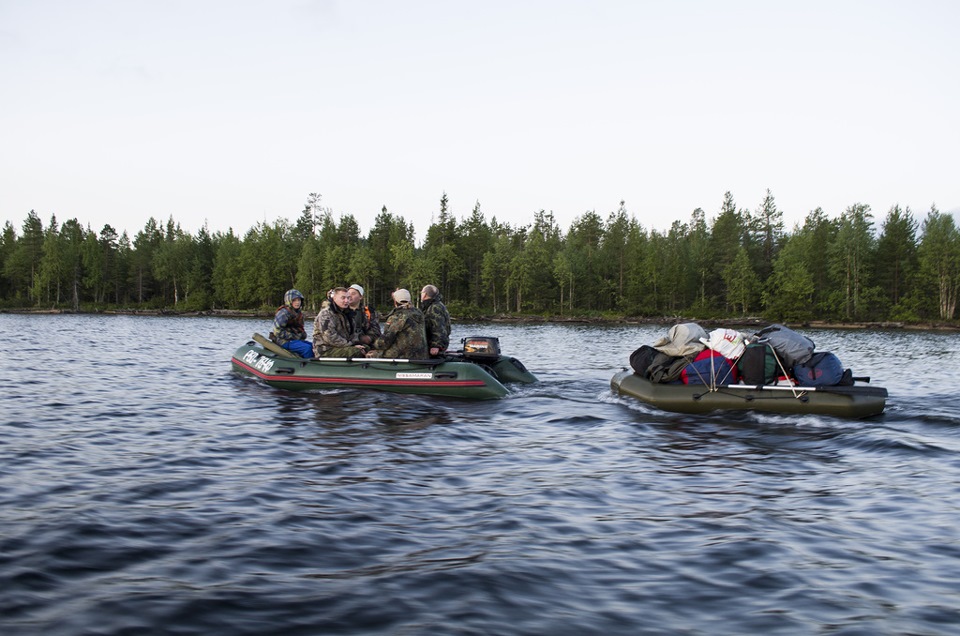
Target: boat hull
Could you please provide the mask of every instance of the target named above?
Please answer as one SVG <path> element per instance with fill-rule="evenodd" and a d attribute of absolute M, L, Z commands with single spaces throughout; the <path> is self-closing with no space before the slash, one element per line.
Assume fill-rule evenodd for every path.
<path fill-rule="evenodd" d="M 743 410 L 795 414 L 814 414 L 850 418 L 864 418 L 882 414 L 888 393 L 885 388 L 861 386 L 804 388 L 799 386 L 792 390 L 787 387 L 746 387 L 734 385 L 720 387 L 712 391 L 704 385 L 662 384 L 653 383 L 630 370 L 626 369 L 613 376 L 610 387 L 616 392 L 633 397 L 663 410 L 682 413 L 700 414 L 715 411 Z"/>
<path fill-rule="evenodd" d="M 517 359 L 510 356 L 501 355 L 494 361 L 470 361 L 463 359 L 459 353 L 455 353 L 446 359 L 451 362 L 456 361 L 471 364 L 479 364 L 489 372 L 502 383 L 506 384 L 511 383 L 529 384 L 537 381 L 536 377 L 526 369 L 522 362 Z"/>
<path fill-rule="evenodd" d="M 332 388 L 365 388 L 398 393 L 432 395 L 472 399 L 494 399 L 503 397 L 510 392 L 495 374 L 495 369 L 502 368 L 505 382 L 516 381 L 518 375 L 533 381 L 534 377 L 528 371 L 524 377 L 507 355 L 493 364 L 479 365 L 468 361 L 443 359 L 415 361 L 367 358 L 348 359 L 334 358 L 305 359 L 278 354 L 252 341 L 240 346 L 234 353 L 231 361 L 234 371 L 257 377 L 272 387 L 298 391 L 318 390 Z"/>

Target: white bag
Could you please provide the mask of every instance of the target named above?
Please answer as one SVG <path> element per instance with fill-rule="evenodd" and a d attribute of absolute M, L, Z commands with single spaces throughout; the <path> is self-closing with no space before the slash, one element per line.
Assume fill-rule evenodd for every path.
<path fill-rule="evenodd" d="M 711 331 L 708 338 L 700 338 L 700 341 L 709 348 L 719 353 L 726 358 L 733 360 L 738 359 L 744 352 L 746 343 L 746 339 L 744 335 L 736 330 L 720 328 Z"/>

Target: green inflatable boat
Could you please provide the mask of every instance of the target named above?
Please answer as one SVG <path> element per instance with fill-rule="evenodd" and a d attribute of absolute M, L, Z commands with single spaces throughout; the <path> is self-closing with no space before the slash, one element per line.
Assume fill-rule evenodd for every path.
<path fill-rule="evenodd" d="M 369 358 L 300 358 L 258 334 L 254 334 L 253 339 L 238 348 L 232 356 L 232 367 L 237 372 L 257 377 L 272 387 L 299 391 L 332 388 L 363 388 L 402 393 L 444 396 L 472 399 L 492 399 L 504 397 L 510 392 L 504 385 L 510 383 L 534 383 L 536 379 L 519 360 L 499 353 L 498 339 L 487 337 L 464 338 L 464 350 L 449 353 L 442 358 L 418 360 Z"/>
<path fill-rule="evenodd" d="M 682 413 L 701 414 L 713 411 L 742 410 L 797 414 L 812 414 L 851 418 L 864 418 L 882 414 L 888 393 L 885 388 L 860 385 L 847 386 L 805 387 L 785 385 L 751 385 L 733 384 L 716 386 L 654 383 L 627 368 L 617 373 L 611 380 L 611 388 L 617 393 L 633 397 L 663 410 Z"/>

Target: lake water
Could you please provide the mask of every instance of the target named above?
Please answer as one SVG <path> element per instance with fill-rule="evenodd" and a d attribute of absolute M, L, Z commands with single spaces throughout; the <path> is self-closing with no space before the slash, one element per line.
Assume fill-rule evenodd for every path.
<path fill-rule="evenodd" d="M 955 333 L 838 331 L 806 331 L 819 346 L 891 392 L 885 415 L 867 421 L 757 414 L 691 416 L 666 413 L 610 393 L 609 381 L 635 348 L 664 334 L 667 326 L 454 325 L 453 342 L 470 335 L 499 336 L 504 352 L 518 357 L 541 380 L 499 401 L 476 402 L 341 389 L 309 394 L 279 391 L 230 371 L 230 355 L 253 331 L 268 332 L 270 320 L 169 317 L 0 315 L 3 336 L 0 463 L 0 634 L 97 634 L 957 634 L 960 624 L 960 341 Z"/>

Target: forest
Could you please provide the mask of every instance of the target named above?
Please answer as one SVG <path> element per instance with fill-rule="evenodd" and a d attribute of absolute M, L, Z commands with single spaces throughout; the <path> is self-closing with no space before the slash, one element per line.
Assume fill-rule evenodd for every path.
<path fill-rule="evenodd" d="M 581 214 L 565 230 L 543 209 L 522 225 L 486 219 L 479 202 L 464 219 L 453 218 L 445 192 L 423 240 L 416 240 L 413 224 L 383 208 L 364 237 L 354 216 L 321 207 L 321 194 L 310 193 L 297 219 L 258 223 L 241 235 L 201 228 L 194 236 L 171 217 L 165 223 L 152 218 L 132 237 L 107 224 L 97 232 L 77 219 L 44 221 L 31 209 L 19 230 L 8 220 L 0 237 L 0 308 L 83 311 L 124 310 L 275 310 L 286 290 L 295 287 L 306 296 L 308 310 L 316 311 L 329 288 L 359 282 L 367 291 L 367 302 L 386 311 L 392 290 L 401 286 L 416 291 L 429 282 L 438 286 L 454 318 L 481 318 L 493 315 L 625 317 L 682 317 L 714 319 L 756 316 L 775 321 L 954 321 L 960 280 L 960 234 L 952 216 L 932 206 L 922 219 L 895 204 L 880 221 L 867 205 L 854 203 L 833 219 L 818 207 L 789 230 L 770 190 L 754 210 L 738 207 L 728 191 L 714 216 L 695 208 L 686 222 L 674 221 L 667 231 L 645 227 L 627 212 L 624 202 L 605 217 L 592 210 Z"/>

